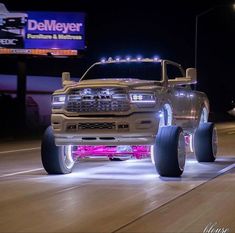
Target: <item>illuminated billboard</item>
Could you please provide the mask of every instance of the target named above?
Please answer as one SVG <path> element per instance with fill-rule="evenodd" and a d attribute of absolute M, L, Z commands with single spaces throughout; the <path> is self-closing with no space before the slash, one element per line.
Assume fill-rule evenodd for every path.
<path fill-rule="evenodd" d="M 85 14 L 80 12 L 74 12 L 70 13 L 62 12 L 37 12 L 15 13 L 7 11 L 4 5 L 0 3 L 0 54 L 24 54 L 45 55 L 49 53 L 57 55 L 77 55 L 77 51 L 85 50 Z"/>

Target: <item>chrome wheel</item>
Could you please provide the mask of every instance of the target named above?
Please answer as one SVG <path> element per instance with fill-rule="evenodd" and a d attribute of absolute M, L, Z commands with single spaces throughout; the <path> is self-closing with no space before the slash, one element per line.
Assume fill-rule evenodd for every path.
<path fill-rule="evenodd" d="M 163 127 L 164 126 L 168 126 L 172 125 L 172 110 L 170 105 L 169 104 L 165 104 L 160 112 L 159 128 Z"/>
<path fill-rule="evenodd" d="M 72 150 L 72 146 L 70 145 L 68 146 L 63 146 L 62 150 L 64 161 L 64 163 L 67 169 L 71 169 L 74 165 L 75 162 L 73 157 Z"/>
<path fill-rule="evenodd" d="M 203 107 L 200 118 L 200 120 L 199 124 L 205 123 L 208 122 L 208 112 L 206 108 L 204 107 Z"/>

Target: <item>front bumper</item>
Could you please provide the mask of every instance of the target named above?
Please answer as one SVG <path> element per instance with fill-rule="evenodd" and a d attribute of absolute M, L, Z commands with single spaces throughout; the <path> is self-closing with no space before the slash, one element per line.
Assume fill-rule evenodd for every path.
<path fill-rule="evenodd" d="M 56 145 L 153 145 L 155 141 L 156 135 L 158 130 L 159 120 L 158 114 L 154 112 L 148 113 L 134 113 L 130 115 L 126 116 L 104 117 L 68 117 L 63 114 L 52 114 L 51 120 L 54 133 L 55 137 L 55 141 Z"/>

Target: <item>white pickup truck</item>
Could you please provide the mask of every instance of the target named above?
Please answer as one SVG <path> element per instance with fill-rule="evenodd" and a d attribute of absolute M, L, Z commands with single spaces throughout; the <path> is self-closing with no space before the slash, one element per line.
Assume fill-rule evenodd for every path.
<path fill-rule="evenodd" d="M 161 176 L 176 177 L 183 173 L 187 153 L 194 152 L 199 162 L 212 162 L 216 159 L 217 141 L 217 133 L 213 123 L 208 123 L 209 103 L 205 94 L 198 91 L 192 90 L 191 86 L 196 83 L 196 72 L 194 68 L 183 69 L 181 65 L 168 60 L 143 58 L 130 59 L 129 57 L 125 59 L 120 58 L 103 60 L 92 65 L 84 74 L 78 82 L 70 81 L 70 74 L 66 72 L 62 74 L 63 89 L 54 92 L 52 98 L 52 108 L 51 125 L 44 134 L 41 147 L 41 157 L 44 168 L 50 174 L 65 174 L 71 172 L 76 160 L 84 158 L 105 157 L 112 161 L 121 161 L 131 158 L 139 159 L 149 157 L 155 165 L 157 171 Z"/>

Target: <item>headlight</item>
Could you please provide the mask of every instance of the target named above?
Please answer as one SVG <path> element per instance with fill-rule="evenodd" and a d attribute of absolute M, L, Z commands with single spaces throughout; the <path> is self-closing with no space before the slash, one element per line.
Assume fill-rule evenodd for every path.
<path fill-rule="evenodd" d="M 55 108 L 60 108 L 64 106 L 66 98 L 66 95 L 53 95 L 52 98 L 52 107 Z"/>
<path fill-rule="evenodd" d="M 152 103 L 152 104 L 156 102 L 156 99 L 154 93 L 130 93 L 130 99 L 132 103 Z"/>

